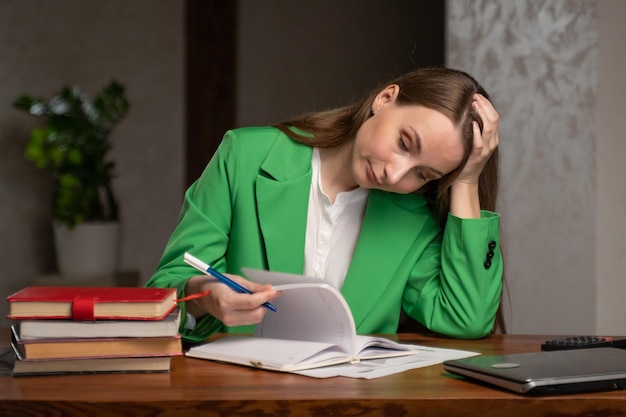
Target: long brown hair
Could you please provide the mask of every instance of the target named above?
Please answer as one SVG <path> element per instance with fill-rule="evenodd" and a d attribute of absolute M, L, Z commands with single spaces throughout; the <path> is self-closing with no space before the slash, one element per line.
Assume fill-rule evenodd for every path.
<path fill-rule="evenodd" d="M 450 206 L 449 188 L 466 163 L 472 147 L 473 139 L 472 121 L 477 121 L 482 131 L 482 120 L 471 105 L 474 94 L 478 93 L 489 99 L 489 96 L 473 77 L 462 71 L 440 67 L 429 67 L 418 69 L 398 77 L 373 89 L 360 100 L 350 105 L 319 112 L 309 113 L 274 125 L 296 141 L 313 146 L 323 148 L 339 146 L 353 139 L 361 126 L 371 114 L 372 103 L 379 92 L 387 85 L 395 84 L 399 85 L 398 105 L 420 105 L 441 112 L 453 121 L 456 126 L 460 127 L 464 149 L 464 158 L 457 168 L 439 180 L 429 182 L 417 192 L 424 195 L 440 223 L 444 226 Z M 495 212 L 498 186 L 498 149 L 494 153 L 487 163 L 479 179 L 479 193 L 481 208 Z M 293 128 L 299 129 L 302 133 L 295 132 Z"/>
<path fill-rule="evenodd" d="M 429 182 L 416 192 L 424 195 L 434 215 L 444 227 L 450 208 L 450 187 L 465 165 L 471 152 L 473 141 L 473 122 L 477 121 L 482 132 L 483 121 L 472 106 L 473 96 L 478 93 L 490 100 L 488 93 L 473 77 L 462 71 L 441 67 L 427 67 L 415 70 L 379 85 L 354 103 L 343 107 L 317 112 L 310 113 L 273 125 L 295 140 L 311 146 L 323 148 L 339 146 L 355 138 L 358 130 L 372 113 L 372 105 L 376 96 L 387 86 L 394 84 L 399 85 L 399 94 L 396 101 L 398 105 L 420 105 L 440 112 L 447 116 L 461 131 L 464 150 L 464 156 L 459 166 L 439 180 Z M 497 194 L 499 181 L 498 168 L 499 155 L 497 148 L 487 162 L 479 178 L 479 197 L 481 209 L 496 211 Z M 500 307 L 496 320 L 496 328 L 504 332 L 504 324 Z"/>

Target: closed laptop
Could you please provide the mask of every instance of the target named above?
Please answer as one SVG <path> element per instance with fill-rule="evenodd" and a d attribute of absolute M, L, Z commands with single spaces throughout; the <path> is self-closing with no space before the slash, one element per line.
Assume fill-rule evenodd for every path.
<path fill-rule="evenodd" d="M 626 388 L 626 350 L 608 347 L 570 350 L 547 351 L 517 354 L 482 356 L 447 361 L 443 363 L 444 370 L 490 384 L 521 394 L 561 394 L 591 391 L 600 391 L 617 390 Z"/>

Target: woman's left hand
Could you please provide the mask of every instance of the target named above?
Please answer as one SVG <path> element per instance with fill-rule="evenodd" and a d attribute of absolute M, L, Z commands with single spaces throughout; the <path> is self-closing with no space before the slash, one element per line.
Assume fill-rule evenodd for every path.
<path fill-rule="evenodd" d="M 490 101 L 480 94 L 476 94 L 472 105 L 480 116 L 483 122 L 483 126 L 482 133 L 477 122 L 473 122 L 473 130 L 474 138 L 472 151 L 464 168 L 455 181 L 457 183 L 461 183 L 477 185 L 480 175 L 489 159 L 499 144 L 499 137 L 498 130 L 499 116 Z"/>

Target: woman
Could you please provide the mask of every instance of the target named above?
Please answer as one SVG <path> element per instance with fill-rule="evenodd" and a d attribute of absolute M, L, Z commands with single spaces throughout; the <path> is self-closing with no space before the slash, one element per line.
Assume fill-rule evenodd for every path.
<path fill-rule="evenodd" d="M 215 331 L 243 331 L 232 327 L 259 323 L 268 310 L 261 305 L 281 295 L 270 287 L 250 282 L 239 276 L 242 266 L 322 277 L 343 293 L 352 311 L 358 333 L 395 333 L 401 309 L 431 330 L 457 338 L 483 338 L 493 327 L 502 289 L 502 258 L 499 246 L 499 215 L 494 213 L 497 190 L 498 115 L 481 86 L 466 73 L 444 68 L 423 68 L 409 73 L 375 89 L 355 105 L 307 115 L 269 127 L 235 129 L 228 132 L 200 178 L 187 190 L 179 222 L 168 243 L 157 270 L 147 286 L 177 287 L 181 297 L 210 290 L 210 295 L 180 303 L 183 311 L 182 336 L 191 341 L 200 341 Z M 183 253 L 188 251 L 251 290 L 253 294 L 238 294 L 207 276 L 199 276 L 183 262 Z"/>

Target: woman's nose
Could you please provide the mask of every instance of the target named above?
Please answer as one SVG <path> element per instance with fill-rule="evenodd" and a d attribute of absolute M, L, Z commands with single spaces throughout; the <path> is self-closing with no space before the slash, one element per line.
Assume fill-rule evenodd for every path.
<path fill-rule="evenodd" d="M 401 180 L 411 168 L 410 164 L 406 162 L 402 161 L 395 161 L 394 163 L 388 164 L 385 168 L 385 174 L 386 182 L 390 185 L 394 185 L 400 182 Z"/>

